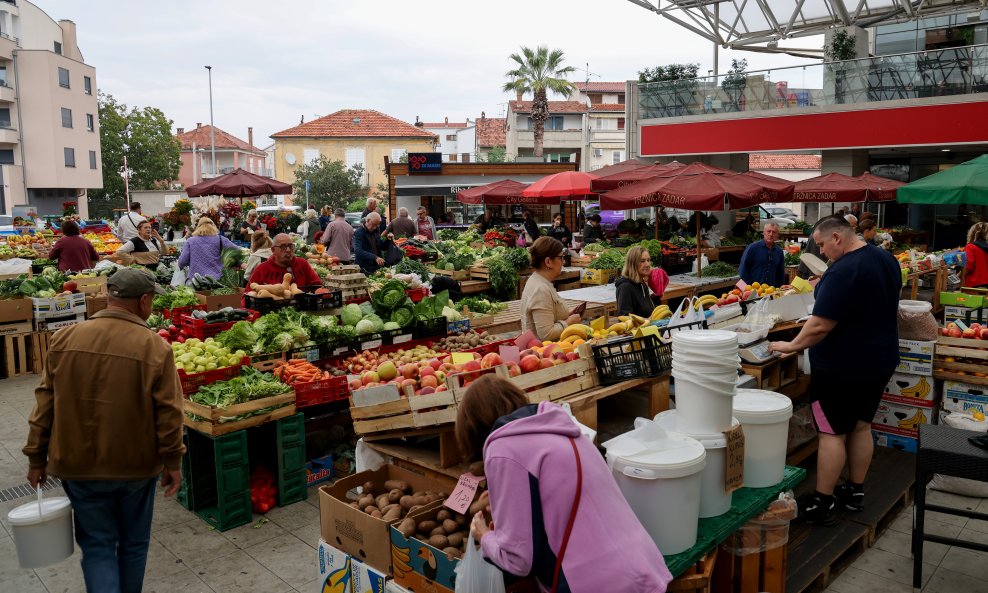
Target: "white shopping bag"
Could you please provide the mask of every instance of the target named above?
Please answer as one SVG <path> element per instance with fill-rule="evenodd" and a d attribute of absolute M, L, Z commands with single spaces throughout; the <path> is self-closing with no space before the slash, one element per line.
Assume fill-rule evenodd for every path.
<path fill-rule="evenodd" d="M 460 593 L 505 593 L 503 574 L 499 569 L 482 558 L 481 551 L 476 547 L 472 533 L 468 538 L 465 554 L 456 567 L 455 592 Z"/>
<path fill-rule="evenodd" d="M 183 286 L 186 284 L 187 279 L 187 275 L 184 269 L 180 268 L 177 268 L 171 280 L 170 285 L 174 287 Z"/>

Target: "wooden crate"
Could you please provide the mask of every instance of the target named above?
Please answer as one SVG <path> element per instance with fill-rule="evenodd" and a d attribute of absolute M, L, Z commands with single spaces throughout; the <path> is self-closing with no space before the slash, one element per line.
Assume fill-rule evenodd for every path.
<path fill-rule="evenodd" d="M 41 361 L 36 354 L 34 348 L 35 342 L 38 338 L 35 332 L 6 335 L 0 337 L 0 360 L 2 360 L 2 367 L 0 367 L 0 378 L 11 378 L 29 374 L 39 373 L 41 369 Z"/>
<path fill-rule="evenodd" d="M 506 365 L 495 367 L 497 373 L 508 379 L 525 392 L 531 403 L 538 403 L 544 401 L 555 401 L 587 390 L 599 385 L 592 353 L 589 344 L 579 346 L 580 359 L 533 372 L 509 378 Z"/>
<path fill-rule="evenodd" d="M 437 268 L 433 266 L 429 266 L 429 271 L 436 275 L 445 276 L 457 281 L 465 281 L 471 279 L 471 270 L 448 270 Z"/>
<path fill-rule="evenodd" d="M 472 280 L 478 280 L 489 281 L 489 268 L 485 265 L 474 265 L 469 270 Z M 535 270 L 532 268 L 528 268 L 519 272 L 519 276 L 531 275 Z"/>
<path fill-rule="evenodd" d="M 186 426 L 207 435 L 218 436 L 296 414 L 294 391 L 284 394 L 260 399 L 226 408 L 208 407 L 193 402 L 187 399 L 183 401 L 186 414 L 183 419 Z M 221 418 L 239 415 L 278 405 L 282 406 L 266 413 L 239 420 L 228 422 L 220 422 Z M 194 420 L 187 415 L 191 413 L 206 420 Z"/>
<path fill-rule="evenodd" d="M 746 363 L 741 364 L 743 372 L 756 378 L 757 389 L 772 391 L 785 387 L 795 382 L 798 377 L 798 355 L 794 353 L 789 353 L 776 358 L 764 364 L 758 365 Z"/>
<path fill-rule="evenodd" d="M 31 320 L 26 321 L 10 322 L 0 323 L 0 336 L 9 335 L 31 333 L 33 330 L 33 324 Z"/>
<path fill-rule="evenodd" d="M 668 584 L 666 591 L 671 592 L 681 592 L 712 593 L 711 582 L 713 572 L 715 567 L 718 554 L 718 549 L 714 548 L 677 578 Z"/>
<path fill-rule="evenodd" d="M 586 256 L 572 256 L 570 265 L 573 267 L 586 268 L 595 258 L 595 256 L 584 255 Z"/>
<path fill-rule="evenodd" d="M 451 391 L 445 391 L 424 395 L 413 395 L 409 387 L 404 394 L 399 393 L 396 387 L 386 385 L 377 387 L 368 388 L 352 393 L 350 397 L 350 410 L 355 433 L 369 440 L 391 438 L 450 428 L 456 417 L 456 402 Z M 361 404 L 381 399 L 380 403 Z"/>
<path fill-rule="evenodd" d="M 940 336 L 937 340 L 934 353 L 934 377 L 941 379 L 966 382 L 971 384 L 988 385 L 988 376 L 979 376 L 975 374 L 988 375 L 988 342 L 983 340 Z"/>
<path fill-rule="evenodd" d="M 35 372 L 41 373 L 46 363 L 51 340 L 54 332 L 44 331 L 39 332 L 34 332 L 32 340 L 32 352 L 34 360 Z"/>

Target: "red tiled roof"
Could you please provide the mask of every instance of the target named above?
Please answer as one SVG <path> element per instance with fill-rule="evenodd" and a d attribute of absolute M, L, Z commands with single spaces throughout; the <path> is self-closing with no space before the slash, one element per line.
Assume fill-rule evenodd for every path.
<path fill-rule="evenodd" d="M 618 92 L 622 93 L 626 91 L 626 86 L 624 82 L 576 82 L 574 85 L 578 91 L 587 92 L 607 92 L 611 93 Z"/>
<path fill-rule="evenodd" d="M 819 170 L 821 167 L 821 156 L 817 155 L 793 154 L 749 154 L 749 170 L 769 169 L 786 170 L 786 169 L 803 170 Z"/>
<path fill-rule="evenodd" d="M 583 113 L 587 112 L 587 108 L 585 104 L 577 101 L 548 101 L 549 109 L 549 113 Z M 514 113 L 530 113 L 532 110 L 532 101 L 520 101 L 514 100 L 509 102 L 510 108 Z"/>
<path fill-rule="evenodd" d="M 207 148 L 211 146 L 211 126 L 207 125 L 203 125 L 182 133 L 175 136 L 181 143 L 182 150 L 191 150 L 194 143 L 199 148 Z M 250 147 L 248 143 L 218 128 L 215 128 L 215 147 L 222 149 L 238 149 L 247 152 L 253 152 L 264 155 L 264 151 L 256 147 Z"/>
<path fill-rule="evenodd" d="M 478 146 L 482 147 L 505 146 L 506 142 L 505 128 L 506 118 L 478 118 L 476 121 L 476 134 Z"/>
<path fill-rule="evenodd" d="M 625 111 L 625 104 L 591 104 L 590 111 L 600 111 L 621 112 Z"/>
<path fill-rule="evenodd" d="M 374 110 L 357 109 L 344 109 L 331 114 L 270 135 L 272 138 L 287 137 L 357 137 L 436 138 L 436 135 L 415 126 Z M 353 121 L 359 119 L 359 124 Z"/>
<path fill-rule="evenodd" d="M 463 129 L 468 127 L 468 124 L 464 122 L 421 122 L 421 127 L 427 129 L 431 128 L 442 129 Z"/>

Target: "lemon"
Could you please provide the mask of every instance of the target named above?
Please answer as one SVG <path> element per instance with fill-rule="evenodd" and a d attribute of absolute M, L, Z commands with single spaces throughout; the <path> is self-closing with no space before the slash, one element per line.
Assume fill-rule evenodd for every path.
<path fill-rule="evenodd" d="M 981 422 L 981 421 L 985 421 L 985 416 L 982 412 L 978 411 L 973 411 L 972 415 L 975 420 Z"/>

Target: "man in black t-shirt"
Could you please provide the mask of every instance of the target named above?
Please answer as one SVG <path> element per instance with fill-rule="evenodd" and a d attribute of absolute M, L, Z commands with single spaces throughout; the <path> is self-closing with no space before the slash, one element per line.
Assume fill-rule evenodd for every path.
<path fill-rule="evenodd" d="M 801 501 L 799 514 L 808 522 L 829 525 L 835 522 L 838 503 L 851 511 L 863 511 L 863 485 L 873 453 L 871 425 L 887 383 L 899 362 L 897 323 L 898 299 L 902 284 L 900 267 L 890 253 L 861 241 L 845 219 L 829 217 L 818 222 L 812 236 L 824 257 L 833 261 L 816 286 L 813 313 L 792 342 L 771 342 L 770 351 L 785 353 L 808 349 L 811 369 L 810 397 L 812 414 L 819 436 L 817 464 L 816 493 Z M 846 460 L 850 477 L 841 486 L 837 483 Z"/>

